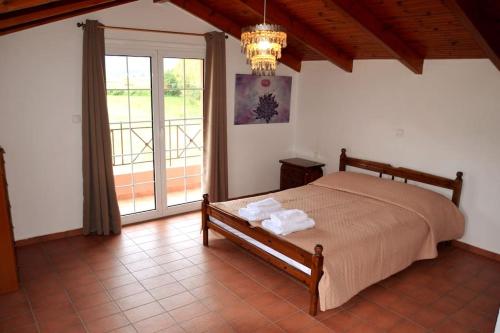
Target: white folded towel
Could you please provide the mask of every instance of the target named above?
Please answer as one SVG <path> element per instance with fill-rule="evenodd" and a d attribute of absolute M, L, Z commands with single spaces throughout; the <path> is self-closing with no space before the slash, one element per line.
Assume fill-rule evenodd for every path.
<path fill-rule="evenodd" d="M 267 208 L 271 207 L 280 206 L 281 208 L 281 204 L 273 198 L 267 198 L 259 201 L 253 202 L 247 204 L 247 208 Z"/>
<path fill-rule="evenodd" d="M 262 221 L 262 227 L 267 230 L 275 234 L 280 235 L 287 235 L 291 233 L 308 229 L 313 228 L 315 225 L 314 219 L 308 218 L 304 220 L 287 223 L 280 225 L 272 220 L 268 219 Z"/>
<path fill-rule="evenodd" d="M 270 216 L 270 218 L 273 222 L 275 225 L 282 226 L 285 224 L 299 222 L 308 219 L 308 215 L 304 212 L 302 210 L 296 209 L 287 209 L 289 210 L 284 210 L 272 213 Z"/>
<path fill-rule="evenodd" d="M 263 208 L 251 208 L 247 207 L 243 208 L 240 208 L 238 212 L 239 216 L 240 216 L 251 222 L 270 218 L 270 215 L 282 209 L 281 205 L 278 202 L 278 205 L 262 207 Z"/>

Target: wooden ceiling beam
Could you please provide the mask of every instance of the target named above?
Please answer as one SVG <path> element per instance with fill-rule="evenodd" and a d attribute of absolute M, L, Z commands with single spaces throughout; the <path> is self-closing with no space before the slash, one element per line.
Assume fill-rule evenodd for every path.
<path fill-rule="evenodd" d="M 131 2 L 137 0 L 86 0 L 82 1 L 67 1 L 51 2 L 40 6 L 18 10 L 0 14 L 0 35 L 4 35 L 10 33 L 30 28 L 68 18 L 111 7 Z"/>
<path fill-rule="evenodd" d="M 500 70 L 500 25 L 488 19 L 486 14 L 489 9 L 480 7 L 486 2 L 475 0 L 444 0 L 445 4 L 460 21 L 465 28 L 470 32 L 476 42 L 498 70 Z"/>
<path fill-rule="evenodd" d="M 423 58 L 401 40 L 399 36 L 389 29 L 377 18 L 358 0 L 323 0 L 324 4 L 331 9 L 339 11 L 351 18 L 356 22 L 359 27 L 371 35 L 376 39 L 392 54 L 404 65 L 416 74 L 422 74 L 423 68 Z"/>
<path fill-rule="evenodd" d="M 210 7 L 198 0 L 170 0 L 170 2 L 187 11 L 232 36 L 240 40 L 242 27 L 238 24 L 224 15 L 214 10 Z M 281 62 L 299 73 L 301 69 L 301 58 L 297 55 L 292 54 L 288 49 L 282 53 Z M 160 2 L 163 0 L 155 0 L 155 2 Z"/>
<path fill-rule="evenodd" d="M 320 32 L 316 31 L 306 23 L 295 17 L 279 6 L 270 1 L 267 5 L 266 16 L 267 20 L 273 23 L 278 24 L 286 28 L 287 32 L 316 52 L 345 71 L 352 72 L 353 62 L 353 58 L 349 56 L 343 51 L 333 46 L 331 42 L 324 36 Z M 260 0 L 240 0 L 239 2 L 244 5 L 248 9 L 259 16 L 263 16 L 263 2 Z"/>
<path fill-rule="evenodd" d="M 43 5 L 51 2 L 55 2 L 60 0 L 0 0 L 0 14 L 12 11 L 20 10 L 22 9 Z"/>

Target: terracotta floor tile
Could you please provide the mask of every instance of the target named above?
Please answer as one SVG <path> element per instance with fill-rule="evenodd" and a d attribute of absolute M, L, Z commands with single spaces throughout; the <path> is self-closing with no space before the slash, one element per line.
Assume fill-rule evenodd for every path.
<path fill-rule="evenodd" d="M 108 279 L 103 280 L 102 282 L 105 288 L 110 289 L 111 289 L 125 285 L 135 282 L 137 282 L 137 279 L 131 274 L 126 274 L 117 277 L 113 277 Z"/>
<path fill-rule="evenodd" d="M 176 252 L 177 251 L 169 246 L 162 246 L 164 247 L 159 247 L 143 251 L 148 255 L 148 256 L 154 259 L 155 258 L 159 256 L 174 252 Z"/>
<path fill-rule="evenodd" d="M 458 287 L 450 291 L 447 295 L 456 299 L 463 302 L 468 302 L 475 298 L 477 296 L 477 292 L 474 291 L 470 289 L 461 286 Z"/>
<path fill-rule="evenodd" d="M 140 282 L 146 289 L 150 290 L 158 287 L 176 282 L 176 280 L 169 274 L 162 274 L 160 275 L 159 275 L 143 279 L 142 278 Z"/>
<path fill-rule="evenodd" d="M 111 333 L 137 333 L 136 329 L 131 325 L 128 325 L 111 331 Z"/>
<path fill-rule="evenodd" d="M 91 263 L 87 264 L 95 273 L 102 271 L 115 269 L 119 269 L 124 267 L 122 262 L 117 259 L 113 258 L 108 260 Z"/>
<path fill-rule="evenodd" d="M 164 312 L 164 310 L 158 302 L 154 302 L 142 305 L 126 311 L 124 313 L 128 320 L 132 323 L 146 319 L 153 316 L 158 315 Z"/>
<path fill-rule="evenodd" d="M 463 307 L 463 303 L 452 297 L 445 295 L 434 303 L 433 302 L 432 307 L 448 315 L 450 315 L 456 312 Z"/>
<path fill-rule="evenodd" d="M 179 294 L 186 291 L 186 289 L 180 284 L 176 282 L 168 284 L 152 289 L 149 290 L 150 293 L 156 300 L 160 300 L 168 297 L 174 295 Z"/>
<path fill-rule="evenodd" d="M 190 289 L 190 293 L 194 296 L 199 299 L 201 299 L 212 296 L 223 295 L 229 293 L 234 294 L 226 288 L 221 284 L 217 282 L 211 282 L 211 283 L 198 287 Z"/>
<path fill-rule="evenodd" d="M 359 322 L 349 329 L 348 330 L 347 332 L 352 333 L 383 333 L 388 331 L 383 329 L 382 329 L 370 323 L 366 322 Z"/>
<path fill-rule="evenodd" d="M 477 331 L 462 325 L 452 320 L 446 320 L 439 324 L 433 331 L 433 333 L 452 333 L 450 332 L 457 333 L 477 333 Z"/>
<path fill-rule="evenodd" d="M 255 331 L 257 333 L 282 333 L 284 332 L 280 327 L 275 324 L 271 324 L 264 326 Z"/>
<path fill-rule="evenodd" d="M 463 308 L 451 316 L 450 318 L 465 327 L 470 329 L 474 329 L 481 332 L 493 332 L 495 325 L 495 319 L 490 318 L 483 314 L 478 313 L 474 311 L 469 308 Z"/>
<path fill-rule="evenodd" d="M 220 294 L 213 296 L 209 296 L 202 299 L 201 302 L 208 308 L 213 311 L 218 311 L 227 308 L 231 308 L 237 305 L 242 305 L 243 301 L 232 293 L 226 293 L 224 294 Z"/>
<path fill-rule="evenodd" d="M 183 306 L 193 303 L 197 301 L 195 297 L 190 293 L 186 291 L 161 299 L 159 302 L 163 308 L 167 311 L 170 311 Z"/>
<path fill-rule="evenodd" d="M 159 266 L 155 266 L 147 268 L 137 271 L 133 272 L 134 277 L 141 281 L 147 279 L 154 277 L 160 276 L 166 274 L 165 270 L 163 270 L 163 268 Z"/>
<path fill-rule="evenodd" d="M 184 322 L 180 324 L 183 329 L 187 332 L 202 332 L 214 330 L 220 331 L 224 325 L 228 325 L 223 318 L 223 317 L 215 313 L 206 313 Z"/>
<path fill-rule="evenodd" d="M 137 294 L 125 297 L 116 301 L 117 305 L 120 307 L 122 311 L 124 311 L 155 301 L 155 299 L 147 292 L 142 292 Z"/>
<path fill-rule="evenodd" d="M 90 333 L 102 333 L 111 331 L 115 329 L 129 325 L 129 322 L 126 317 L 122 314 L 116 314 L 109 316 L 87 323 L 86 326 Z"/>
<path fill-rule="evenodd" d="M 283 300 L 284 299 L 280 297 L 275 294 L 275 293 L 269 291 L 264 293 L 255 295 L 248 298 L 245 301 L 258 309 Z"/>
<path fill-rule="evenodd" d="M 268 306 L 259 307 L 257 310 L 263 314 L 267 318 L 271 321 L 274 322 L 287 317 L 299 311 L 299 309 L 293 305 L 288 302 L 283 300 L 284 301 L 280 301 L 267 305 Z"/>
<path fill-rule="evenodd" d="M 100 282 L 95 282 L 85 285 L 71 288 L 67 288 L 68 295 L 69 295 L 72 300 L 73 300 L 90 295 L 100 292 L 106 291 L 105 290 L 103 286 Z"/>
<path fill-rule="evenodd" d="M 387 330 L 391 328 L 397 324 L 402 318 L 389 310 L 387 310 L 373 303 L 365 301 L 361 301 L 352 307 L 347 311 L 372 324 L 376 326 L 381 329 Z"/>
<path fill-rule="evenodd" d="M 500 306 L 500 299 L 493 296 L 481 294 L 470 302 L 469 307 L 474 311 L 482 312 L 483 313 L 494 318 L 498 315 L 499 310 Z"/>
<path fill-rule="evenodd" d="M 70 304 L 64 304 L 57 307 L 56 307 L 36 309 L 33 310 L 34 314 L 38 321 L 42 321 L 54 319 L 67 316 L 72 315 L 76 313 L 72 305 Z"/>
<path fill-rule="evenodd" d="M 149 258 L 149 257 L 146 259 L 144 259 L 130 263 L 125 265 L 130 271 L 135 272 L 148 268 L 153 267 L 159 265 L 152 259 Z"/>
<path fill-rule="evenodd" d="M 37 326 L 35 325 L 28 325 L 30 326 L 25 326 L 16 328 L 12 330 L 8 330 L 4 332 L 6 333 L 40 333 Z"/>
<path fill-rule="evenodd" d="M 304 289 L 303 289 L 298 288 L 296 292 L 287 297 L 286 300 L 307 313 L 310 305 L 310 297 L 309 292 Z"/>
<path fill-rule="evenodd" d="M 307 314 L 302 312 L 298 312 L 286 318 L 281 320 L 276 323 L 279 327 L 288 332 L 299 332 L 313 326 L 318 324 L 319 322 L 312 317 Z M 323 322 L 328 327 L 327 321 Z"/>
<path fill-rule="evenodd" d="M 400 296 L 398 300 L 388 306 L 388 308 L 397 313 L 403 316 L 408 316 L 416 312 L 420 309 L 420 306 L 407 296 Z"/>
<path fill-rule="evenodd" d="M 133 282 L 133 283 L 125 285 L 115 288 L 108 290 L 109 295 L 114 299 L 119 299 L 136 294 L 142 292 L 146 291 L 142 284 L 138 282 Z"/>
<path fill-rule="evenodd" d="M 33 309 L 44 308 L 44 309 L 52 307 L 57 307 L 61 305 L 68 304 L 70 303 L 69 297 L 65 291 L 60 289 L 53 293 L 46 295 L 42 295 L 34 297 L 30 297 L 31 305 Z"/>
<path fill-rule="evenodd" d="M 222 281 L 220 282 L 237 295 L 242 298 L 247 298 L 256 295 L 261 294 L 266 292 L 266 289 L 248 277 L 244 277 L 243 279 L 239 279 L 231 281 Z"/>
<path fill-rule="evenodd" d="M 95 274 L 99 279 L 104 280 L 113 277 L 115 277 L 130 273 L 129 272 L 129 271 L 126 267 L 121 264 L 118 264 L 117 266 L 105 269 L 98 271 L 95 272 Z"/>
<path fill-rule="evenodd" d="M 28 312 L 29 313 L 24 313 L 18 316 L 8 318 L 0 320 L 0 332 L 4 333 L 5 332 L 13 331 L 28 326 L 32 326 L 36 323 L 32 314 Z"/>
<path fill-rule="evenodd" d="M 146 253 L 142 252 L 138 252 L 136 253 L 135 253 L 120 257 L 120 259 L 121 263 L 126 264 L 130 264 L 139 261 L 147 259 L 151 259 L 150 258 Z"/>
<path fill-rule="evenodd" d="M 334 331 L 325 325 L 321 323 L 319 323 L 312 326 L 308 327 L 305 328 L 298 332 L 303 333 L 334 333 Z"/>
<path fill-rule="evenodd" d="M 182 269 L 195 266 L 192 262 L 186 259 L 179 259 L 181 260 L 177 260 L 169 262 L 165 264 L 160 265 L 165 271 L 169 273 L 177 271 L 181 269 Z"/>
<path fill-rule="evenodd" d="M 48 333 L 65 332 L 66 327 L 77 326 L 82 323 L 81 322 L 80 318 L 75 314 L 68 314 L 70 315 L 60 316 L 56 318 L 38 320 L 38 324 L 41 332 L 50 332 Z"/>
<path fill-rule="evenodd" d="M 426 333 L 427 331 L 425 328 L 419 325 L 405 319 L 403 319 L 388 331 L 390 333 Z M 450 333 L 452 332 L 451 330 Z"/>
<path fill-rule="evenodd" d="M 191 277 L 202 274 L 203 273 L 199 268 L 195 266 L 190 266 L 192 267 L 188 267 L 178 270 L 177 270 L 171 273 L 170 272 L 171 276 L 178 280 L 182 280 Z"/>
<path fill-rule="evenodd" d="M 153 258 L 156 263 L 159 264 L 164 264 L 182 259 L 184 258 L 182 255 L 177 252 L 171 252 L 164 254 Z"/>
<path fill-rule="evenodd" d="M 378 285 L 375 285 L 365 290 L 361 294 L 361 296 L 381 306 L 386 307 L 394 303 L 399 299 L 399 295 L 395 292 L 386 288 L 382 287 Z"/>
<path fill-rule="evenodd" d="M 198 275 L 193 277 L 192 277 L 179 281 L 185 288 L 189 290 L 190 289 L 196 288 L 215 281 L 214 279 L 209 276 L 205 275 Z"/>
<path fill-rule="evenodd" d="M 410 317 L 414 322 L 428 329 L 431 329 L 435 327 L 444 320 L 448 315 L 431 306 L 429 307 L 424 307 L 413 314 Z"/>
<path fill-rule="evenodd" d="M 29 305 L 26 301 L 26 303 L 17 304 L 9 306 L 0 306 L 0 320 L 7 318 L 12 317 L 20 316 L 24 314 L 30 314 L 31 310 Z"/>
<path fill-rule="evenodd" d="M 108 302 L 110 303 L 105 303 L 97 306 L 85 309 L 78 312 L 81 318 L 86 322 L 94 321 L 98 319 L 112 315 L 120 312 L 120 308 L 113 302 Z"/>
<path fill-rule="evenodd" d="M 201 303 L 198 300 L 187 305 L 181 306 L 169 311 L 169 313 L 178 323 L 186 321 L 199 316 L 206 313 L 211 311 Z"/>
<path fill-rule="evenodd" d="M 332 329 L 337 332 L 346 332 L 362 322 L 359 318 L 351 313 L 346 311 L 342 311 L 330 317 L 323 321 L 326 326 Z"/>
<path fill-rule="evenodd" d="M 81 297 L 75 300 L 73 300 L 73 303 L 76 308 L 76 309 L 81 310 L 89 308 L 112 301 L 111 297 L 109 296 L 107 292 L 103 291 L 102 292 L 98 292 L 87 296 Z"/>

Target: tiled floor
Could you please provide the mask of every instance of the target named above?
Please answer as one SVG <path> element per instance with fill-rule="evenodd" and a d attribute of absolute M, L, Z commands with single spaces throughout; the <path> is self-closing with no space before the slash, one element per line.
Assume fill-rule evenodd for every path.
<path fill-rule="evenodd" d="M 77 237 L 20 248 L 18 254 L 23 287 L 21 291 L 0 297 L 0 332 L 169 332 L 408 332 L 493 332 L 500 299 L 500 264 L 455 248 L 444 248 L 438 259 L 419 262 L 404 271 L 369 288 L 340 308 L 321 313 L 314 318 L 307 315 L 308 296 L 304 287 L 223 239 L 212 239 L 209 250 L 200 245 L 199 214 L 195 213 L 123 228 L 123 235 L 114 237 Z"/>

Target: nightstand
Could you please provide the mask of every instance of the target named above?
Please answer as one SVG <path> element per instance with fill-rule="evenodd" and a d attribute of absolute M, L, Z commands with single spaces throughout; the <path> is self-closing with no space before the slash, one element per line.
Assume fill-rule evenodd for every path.
<path fill-rule="evenodd" d="M 281 168 L 280 183 L 280 190 L 288 189 L 305 185 L 317 179 L 323 175 L 322 167 L 326 164 L 299 158 L 291 158 L 289 159 L 285 159 L 278 161 L 282 164 Z"/>

